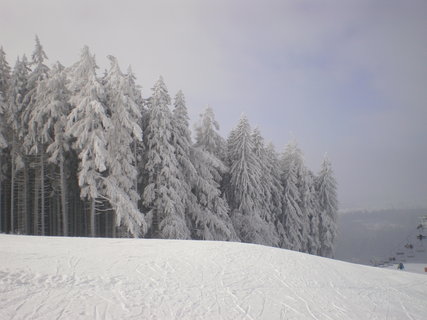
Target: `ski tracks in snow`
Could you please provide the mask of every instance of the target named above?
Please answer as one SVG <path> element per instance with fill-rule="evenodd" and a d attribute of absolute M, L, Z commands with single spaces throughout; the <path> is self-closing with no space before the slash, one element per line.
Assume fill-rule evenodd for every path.
<path fill-rule="evenodd" d="M 12 243 L 4 263 L 0 264 L 0 319 L 225 319 L 316 319 L 320 320 L 351 319 L 421 319 L 426 313 L 427 277 L 354 265 L 283 250 L 260 246 L 218 242 L 173 241 L 157 240 L 125 240 L 48 238 L 35 238 L 38 245 L 34 256 L 35 248 Z M 6 252 L 0 240 L 0 254 L 4 256 Z"/>

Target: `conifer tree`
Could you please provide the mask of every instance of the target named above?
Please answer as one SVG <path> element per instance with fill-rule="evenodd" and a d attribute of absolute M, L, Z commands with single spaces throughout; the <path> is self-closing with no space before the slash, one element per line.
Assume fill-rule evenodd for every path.
<path fill-rule="evenodd" d="M 320 213 L 321 211 L 320 220 L 320 240 L 321 244 L 320 251 L 320 255 L 326 257 L 334 258 L 334 243 L 337 232 L 337 217 L 338 205 L 336 188 L 337 189 L 336 181 L 334 176 L 331 163 L 326 155 L 322 164 L 320 172 L 316 180 L 316 189 L 319 199 Z"/>
<path fill-rule="evenodd" d="M 111 63 L 110 69 L 104 80 L 108 98 L 107 102 L 111 115 L 111 126 L 108 131 L 108 153 L 106 158 L 108 166 L 108 174 L 104 180 L 105 190 L 106 196 L 111 204 L 115 214 L 115 225 L 119 226 L 123 223 L 127 228 L 130 233 L 136 237 L 146 232 L 146 225 L 142 213 L 138 211 L 137 203 L 139 196 L 136 191 L 136 187 L 135 183 L 137 175 L 135 164 L 136 160 L 133 152 L 131 148 L 134 140 L 138 141 L 142 141 L 142 132 L 139 124 L 141 115 L 135 94 L 136 90 L 133 86 L 133 74 L 124 75 L 120 70 L 117 59 L 113 56 L 109 56 Z"/>
<path fill-rule="evenodd" d="M 35 96 L 35 104 L 30 116 L 29 132 L 37 142 L 32 147 L 42 146 L 42 152 L 50 156 L 47 161 L 58 165 L 60 173 L 59 182 L 61 201 L 62 234 L 68 237 L 68 226 L 69 224 L 68 217 L 67 185 L 65 173 L 65 155 L 69 148 L 69 138 L 65 133 L 66 119 L 70 111 L 69 98 L 70 93 L 67 88 L 67 80 L 64 68 L 59 62 L 54 65 L 47 78 L 39 82 Z M 43 209 L 42 212 L 42 235 L 44 232 Z M 35 214 L 34 220 L 37 225 L 38 218 Z M 37 215 L 39 208 L 34 208 Z"/>
<path fill-rule="evenodd" d="M 32 60 L 31 65 L 35 66 L 29 75 L 28 79 L 27 88 L 28 92 L 25 96 L 24 101 L 26 108 L 22 115 L 22 122 L 25 126 L 24 146 L 27 162 L 30 162 L 29 155 L 34 155 L 39 159 L 35 164 L 35 174 L 34 201 L 33 210 L 35 213 L 33 221 L 34 227 L 34 233 L 38 235 L 38 228 L 39 212 L 41 219 L 41 234 L 44 235 L 46 227 L 45 221 L 46 211 L 45 205 L 46 205 L 45 197 L 46 191 L 45 185 L 46 181 L 46 169 L 45 158 L 47 141 L 41 141 L 36 128 L 37 124 L 30 120 L 38 117 L 34 114 L 38 112 L 43 113 L 44 104 L 38 104 L 38 95 L 44 95 L 45 88 L 39 88 L 39 86 L 44 86 L 43 81 L 48 78 L 49 68 L 43 63 L 47 57 L 41 45 L 38 37 L 36 36 L 36 43 L 34 51 L 32 55 Z M 40 203 L 40 212 L 39 209 L 39 201 Z"/>
<path fill-rule="evenodd" d="M 270 229 L 269 233 L 277 239 L 275 245 L 279 245 L 279 239 L 275 223 L 274 213 L 276 208 L 274 208 L 273 201 L 273 196 L 278 196 L 272 194 L 277 190 L 274 190 L 276 177 L 272 176 L 272 165 L 269 160 L 263 138 L 259 129 L 255 128 L 252 134 L 253 147 L 253 151 L 259 165 L 260 171 L 260 187 L 262 191 L 262 195 L 260 199 L 261 202 L 260 215 Z"/>
<path fill-rule="evenodd" d="M 213 111 L 211 107 L 207 107 L 204 112 L 200 114 L 200 118 L 199 123 L 196 127 L 196 141 L 195 146 L 197 147 L 201 146 L 204 150 L 210 153 L 220 160 L 224 161 L 226 157 L 226 149 L 225 142 L 218 132 L 219 130 L 219 123 L 215 120 L 215 116 Z"/>
<path fill-rule="evenodd" d="M 181 181 L 181 188 L 178 190 L 180 199 L 185 207 L 185 214 L 187 225 L 192 234 L 195 227 L 193 224 L 195 211 L 197 213 L 197 200 L 192 191 L 192 187 L 195 185 L 197 177 L 197 173 L 192 161 L 192 144 L 188 121 L 189 119 L 185 102 L 185 97 L 181 90 L 179 90 L 176 95 L 174 101 L 174 107 L 172 113 L 173 117 L 172 126 L 173 131 L 172 136 L 172 144 L 175 150 L 175 155 L 178 162 L 178 174 Z"/>
<path fill-rule="evenodd" d="M 107 168 L 107 131 L 111 128 L 112 124 L 106 113 L 105 99 L 106 99 L 104 88 L 96 77 L 96 69 L 97 67 L 94 56 L 91 55 L 87 46 L 85 46 L 82 51 L 80 60 L 71 68 L 69 88 L 70 92 L 70 103 L 73 108 L 67 119 L 67 132 L 76 139 L 72 145 L 78 153 L 80 162 L 79 166 L 78 179 L 81 198 L 89 200 L 90 204 L 90 235 L 94 238 L 96 230 L 95 226 L 96 200 L 104 196 L 102 192 L 102 174 Z"/>
<path fill-rule="evenodd" d="M 230 186 L 228 198 L 232 211 L 232 219 L 236 230 L 240 238 L 244 242 L 254 243 L 277 246 L 278 240 L 275 234 L 272 234 L 268 224 L 261 215 L 263 208 L 263 192 L 261 178 L 261 172 L 259 160 L 253 151 L 254 149 L 250 126 L 246 117 L 242 116 L 238 125 L 232 132 L 228 140 L 228 152 L 230 168 Z"/>
<path fill-rule="evenodd" d="M 6 225 L 6 212 L 4 204 L 6 198 L 5 196 L 3 200 L 3 192 L 4 188 L 3 185 L 6 179 L 5 175 L 6 159 L 6 155 L 4 151 L 8 146 L 9 142 L 6 118 L 7 114 L 6 115 L 8 100 L 8 95 L 10 79 L 10 68 L 8 63 L 6 59 L 6 55 L 2 47 L 0 47 L 0 232 L 7 230 Z"/>
<path fill-rule="evenodd" d="M 153 93 L 150 99 L 149 103 L 147 124 L 144 133 L 145 152 L 144 154 L 147 185 L 145 187 L 143 194 L 144 205 L 149 209 L 147 216 L 147 221 L 150 228 L 150 233 L 152 237 L 183 239 L 190 239 L 190 232 L 186 224 L 185 215 L 185 204 L 180 197 L 179 191 L 182 187 L 182 181 L 180 181 L 179 164 L 175 154 L 175 149 L 172 142 L 173 134 L 172 114 L 169 108 L 171 101 L 166 87 L 161 76 L 152 89 Z"/>
<path fill-rule="evenodd" d="M 282 172 L 281 179 L 284 190 L 283 199 L 283 204 L 282 223 L 285 228 L 287 236 L 287 240 L 290 246 L 289 249 L 297 251 L 306 251 L 308 232 L 308 218 L 302 207 L 302 195 L 301 188 L 305 173 L 305 169 L 303 163 L 301 151 L 298 147 L 296 141 L 293 141 L 287 145 L 281 161 Z"/>
<path fill-rule="evenodd" d="M 306 174 L 303 185 L 303 193 L 302 195 L 303 209 L 309 220 L 307 244 L 307 251 L 308 253 L 317 255 L 319 253 L 320 245 L 320 235 L 319 231 L 320 223 L 320 215 L 318 198 L 315 187 L 315 177 L 313 173 L 308 169 L 306 169 Z"/>
<path fill-rule="evenodd" d="M 28 226 L 25 220 L 29 211 L 28 168 L 24 162 L 23 138 L 26 132 L 26 124 L 22 122 L 22 116 L 26 108 L 24 101 L 27 91 L 28 75 L 30 70 L 28 66 L 28 62 L 25 55 L 20 59 L 18 57 L 11 75 L 10 88 L 8 96 L 8 103 L 6 113 L 7 123 L 12 135 L 10 145 L 11 172 L 10 197 L 11 201 L 10 212 L 10 220 L 11 232 L 26 232 Z M 19 179 L 16 178 L 19 173 Z"/>
<path fill-rule="evenodd" d="M 266 167 L 266 171 L 270 178 L 270 183 L 268 184 L 270 196 L 270 200 L 269 204 L 270 210 L 276 229 L 279 239 L 278 246 L 284 248 L 289 247 L 285 230 L 281 220 L 282 216 L 283 196 L 283 187 L 281 183 L 281 171 L 279 159 L 276 151 L 273 144 L 269 143 L 266 148 L 265 161 L 266 162 L 262 165 Z"/>

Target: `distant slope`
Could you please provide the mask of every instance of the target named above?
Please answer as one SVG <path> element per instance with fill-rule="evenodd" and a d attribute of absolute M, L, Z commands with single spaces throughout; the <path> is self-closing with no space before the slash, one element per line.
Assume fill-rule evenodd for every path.
<path fill-rule="evenodd" d="M 7 319 L 353 319 L 425 319 L 427 312 L 427 276 L 357 265 L 274 248 L 248 244 L 217 242 L 129 239 L 96 239 L 16 236 L 0 235 L 0 319 Z"/>
<path fill-rule="evenodd" d="M 416 228 L 420 222 L 419 217 L 427 214 L 427 210 L 423 209 L 389 209 L 391 210 L 371 211 L 360 211 L 350 212 L 340 215 L 338 221 L 338 236 L 336 242 L 336 259 L 364 264 L 370 264 L 371 258 L 386 259 L 394 255 L 397 259 L 396 253 L 403 251 L 406 256 L 411 255 L 410 250 L 405 249 L 404 246 L 409 243 L 415 246 L 424 246 L 426 252 L 413 252 L 414 258 L 407 258 L 408 262 L 419 262 L 427 263 L 427 240 L 420 242 L 415 237 L 419 232 Z"/>

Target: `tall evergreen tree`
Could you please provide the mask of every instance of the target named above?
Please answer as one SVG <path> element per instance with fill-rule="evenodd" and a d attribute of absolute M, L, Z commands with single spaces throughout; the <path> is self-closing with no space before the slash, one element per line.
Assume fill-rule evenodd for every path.
<path fill-rule="evenodd" d="M 228 197 L 232 212 L 232 217 L 235 228 L 241 240 L 245 242 L 255 243 L 269 245 L 277 245 L 278 240 L 275 234 L 272 234 L 268 224 L 262 216 L 261 213 L 263 209 L 263 192 L 261 178 L 261 170 L 259 160 L 253 151 L 254 149 L 250 126 L 246 117 L 242 116 L 239 123 L 230 136 L 228 142 L 228 150 L 230 169 L 230 187 Z"/>
<path fill-rule="evenodd" d="M 115 215 L 115 223 L 118 227 L 122 223 L 127 227 L 128 231 L 136 237 L 146 232 L 146 224 L 142 213 L 138 210 L 137 203 L 139 196 L 136 191 L 136 187 L 135 183 L 137 176 L 137 171 L 135 165 L 136 160 L 133 152 L 131 148 L 134 140 L 142 141 L 142 132 L 139 124 L 141 117 L 140 109 L 137 103 L 136 88 L 133 87 L 133 74 L 125 75 L 120 70 L 117 59 L 113 56 L 109 56 L 111 63 L 110 69 L 104 80 L 108 98 L 107 101 L 109 109 L 111 113 L 111 126 L 108 132 L 108 149 L 107 162 L 109 171 L 104 181 L 106 195 L 113 208 Z"/>
<path fill-rule="evenodd" d="M 29 134 L 32 135 L 35 142 L 32 148 L 42 148 L 42 150 L 34 150 L 34 152 L 43 152 L 50 156 L 48 161 L 58 165 L 60 173 L 59 183 L 61 202 L 62 235 L 68 236 L 68 227 L 69 223 L 68 218 L 67 187 L 65 172 L 65 154 L 69 149 L 69 138 L 65 133 L 66 118 L 70 112 L 69 97 L 69 92 L 67 88 L 67 80 L 64 68 L 59 62 L 54 65 L 47 78 L 38 83 L 35 98 L 35 104 L 30 116 Z M 36 226 L 38 222 L 38 207 L 34 208 L 35 215 L 34 220 Z M 42 209 L 42 234 L 44 234 L 45 225 L 43 217 L 44 210 Z M 44 167 L 44 159 L 41 163 L 43 169 Z M 42 207 L 43 209 L 43 195 L 42 197 Z"/>
<path fill-rule="evenodd" d="M 6 120 L 7 114 L 6 115 L 8 100 L 8 95 L 10 79 L 10 68 L 8 63 L 6 59 L 6 55 L 2 47 L 0 47 L 0 232 L 7 230 L 6 225 L 6 207 L 4 204 L 6 200 L 6 197 L 3 197 L 3 193 L 4 188 L 3 184 L 6 179 L 5 175 L 6 167 L 6 155 L 4 151 L 8 146 L 9 142 L 7 124 Z"/>
<path fill-rule="evenodd" d="M 225 142 L 218 132 L 219 130 L 219 123 L 215 120 L 215 116 L 213 111 L 211 107 L 207 107 L 203 113 L 200 116 L 199 124 L 197 125 L 195 130 L 196 134 L 196 140 L 195 147 L 202 147 L 206 151 L 210 153 L 215 156 L 215 157 L 224 161 L 226 157 L 226 147 Z"/>
<path fill-rule="evenodd" d="M 274 245 L 279 245 L 279 238 L 276 227 L 274 214 L 275 214 L 276 209 L 273 204 L 273 196 L 274 188 L 278 186 L 275 183 L 277 178 L 272 176 L 272 164 L 269 159 L 262 135 L 259 129 L 255 128 L 252 134 L 253 147 L 253 151 L 259 165 L 260 171 L 260 187 L 262 191 L 260 215 L 265 221 L 270 230 L 269 233 L 277 239 Z M 279 205 L 280 209 L 281 205 Z"/>
<path fill-rule="evenodd" d="M 68 117 L 67 124 L 67 130 L 69 134 L 75 138 L 73 146 L 77 151 L 80 159 L 78 176 L 81 198 L 89 200 L 90 204 L 90 235 L 95 236 L 96 230 L 95 226 L 96 200 L 105 196 L 102 194 L 103 178 L 102 174 L 107 168 L 107 133 L 110 129 L 112 125 L 106 113 L 105 98 L 105 90 L 97 78 L 96 73 L 97 67 L 94 56 L 91 55 L 87 46 L 85 46 L 82 51 L 80 60 L 72 67 L 70 75 L 69 89 L 71 93 L 70 102 L 73 109 Z"/>
<path fill-rule="evenodd" d="M 302 186 L 305 175 L 305 168 L 303 162 L 301 150 L 298 147 L 296 141 L 293 141 L 287 145 L 281 161 L 282 171 L 281 179 L 284 190 L 283 199 L 283 206 L 282 223 L 285 228 L 290 249 L 298 251 L 306 251 L 308 236 L 308 217 L 302 207 Z"/>
<path fill-rule="evenodd" d="M 181 188 L 178 190 L 180 199 L 185 207 L 185 214 L 187 225 L 191 233 L 193 233 L 195 227 L 193 224 L 194 213 L 197 212 L 197 200 L 192 191 L 192 187 L 195 185 L 197 177 L 197 173 L 191 158 L 192 154 L 192 144 L 188 121 L 189 119 L 185 102 L 185 97 L 181 90 L 179 90 L 174 99 L 174 107 L 172 113 L 173 117 L 172 126 L 173 131 L 172 136 L 172 144 L 175 150 L 175 155 L 178 162 L 178 170 L 179 178 L 181 181 Z"/>
<path fill-rule="evenodd" d="M 171 101 L 166 87 L 161 76 L 152 89 L 153 93 L 150 99 L 149 103 L 147 124 L 144 132 L 145 154 L 144 152 L 146 174 L 148 183 L 145 188 L 143 194 L 144 205 L 149 209 L 147 216 L 151 237 L 185 239 L 190 238 L 190 232 L 186 224 L 185 215 L 185 204 L 180 197 L 180 190 L 182 187 L 182 181 L 180 181 L 179 163 L 175 155 L 175 149 L 172 142 L 173 134 L 172 114 L 169 108 Z"/>
<path fill-rule="evenodd" d="M 306 169 L 306 174 L 303 181 L 302 206 L 303 210 L 308 217 L 309 221 L 308 231 L 307 246 L 306 251 L 311 254 L 319 254 L 320 244 L 320 218 L 319 203 L 317 194 L 315 186 L 315 180 L 316 178 L 312 172 L 308 169 Z"/>
<path fill-rule="evenodd" d="M 337 213 L 338 209 L 337 192 L 337 184 L 333 172 L 331 163 L 326 155 L 322 164 L 320 172 L 316 180 L 316 189 L 319 199 L 320 213 L 321 211 L 320 220 L 320 240 L 321 242 L 320 255 L 327 257 L 334 257 L 334 243 L 337 232 Z"/>
<path fill-rule="evenodd" d="M 283 187 L 281 183 L 281 170 L 278 155 L 272 143 L 269 143 L 266 148 L 265 161 L 264 165 L 266 169 L 266 171 L 270 178 L 270 183 L 268 184 L 270 196 L 270 200 L 269 204 L 270 210 L 276 229 L 279 239 L 279 246 L 284 248 L 288 247 L 287 238 L 285 230 L 281 220 L 282 216 L 283 196 Z"/>
<path fill-rule="evenodd" d="M 24 101 L 27 91 L 28 75 L 30 71 L 25 54 L 21 59 L 18 58 L 11 75 L 10 88 L 8 96 L 8 103 L 6 112 L 7 122 L 12 134 L 10 145 L 11 172 L 10 195 L 11 202 L 10 211 L 10 229 L 12 233 L 17 232 L 26 232 L 28 226 L 25 220 L 29 211 L 28 168 L 24 162 L 23 138 L 25 136 L 27 124 L 22 122 L 22 116 L 26 108 Z"/>
<path fill-rule="evenodd" d="M 43 113 L 44 104 L 38 104 L 38 95 L 43 95 L 45 90 L 43 81 L 48 78 L 49 68 L 43 63 L 47 57 L 37 35 L 35 39 L 36 43 L 32 56 L 32 61 L 31 63 L 34 67 L 28 78 L 27 87 L 27 93 L 24 99 L 26 107 L 22 115 L 22 121 L 25 125 L 24 147 L 25 149 L 26 163 L 30 162 L 28 155 L 35 155 L 37 160 L 33 165 L 35 172 L 34 202 L 33 209 L 35 213 L 34 217 L 34 233 L 38 234 L 39 213 L 41 218 L 41 234 L 44 235 L 46 227 L 45 219 L 46 213 L 46 189 L 45 185 L 46 181 L 46 148 L 48 141 L 41 141 L 40 137 L 36 129 L 37 123 L 30 121 L 38 116 L 34 114 L 39 112 Z M 42 89 L 38 87 L 43 86 Z"/>
<path fill-rule="evenodd" d="M 3 102 L 6 104 L 8 101 L 8 94 L 9 90 L 11 73 L 11 69 L 7 61 L 5 51 L 4 53 L 3 47 L 0 47 L 0 92 L 3 98 Z"/>

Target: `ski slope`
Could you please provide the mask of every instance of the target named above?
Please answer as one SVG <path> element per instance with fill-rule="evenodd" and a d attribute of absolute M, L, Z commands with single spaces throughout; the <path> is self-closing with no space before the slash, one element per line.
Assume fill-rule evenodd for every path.
<path fill-rule="evenodd" d="M 369 267 L 332 260 L 280 249 L 248 244 L 218 242 L 134 239 L 102 239 L 0 235 L 0 319 L 234 319 L 427 319 L 427 275 Z"/>

